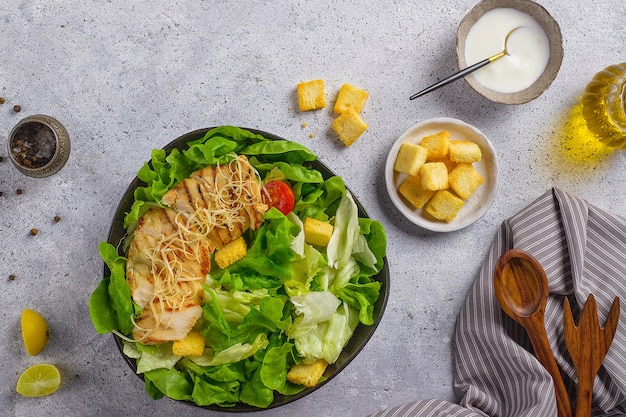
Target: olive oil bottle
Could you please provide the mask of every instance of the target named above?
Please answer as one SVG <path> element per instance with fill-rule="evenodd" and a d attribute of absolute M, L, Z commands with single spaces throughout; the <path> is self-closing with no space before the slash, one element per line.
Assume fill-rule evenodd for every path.
<path fill-rule="evenodd" d="M 626 150 L 626 62 L 609 66 L 595 75 L 586 87 L 582 98 L 583 116 L 590 131 L 597 136 L 600 141 L 606 145 L 618 149 Z"/>

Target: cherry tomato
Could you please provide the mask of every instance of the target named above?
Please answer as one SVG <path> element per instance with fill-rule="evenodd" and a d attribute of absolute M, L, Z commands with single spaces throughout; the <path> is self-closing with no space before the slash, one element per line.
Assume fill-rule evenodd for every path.
<path fill-rule="evenodd" d="M 286 215 L 293 210 L 295 203 L 295 197 L 292 189 L 287 183 L 279 180 L 273 180 L 264 185 L 265 189 L 263 193 L 264 202 L 269 205 L 270 208 L 275 207 L 285 215 Z"/>

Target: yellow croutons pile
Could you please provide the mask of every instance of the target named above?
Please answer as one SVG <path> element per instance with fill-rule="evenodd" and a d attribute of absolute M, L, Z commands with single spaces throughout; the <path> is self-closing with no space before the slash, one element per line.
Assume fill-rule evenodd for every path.
<path fill-rule="evenodd" d="M 332 129 L 346 146 L 351 146 L 365 131 L 368 127 L 367 123 L 361 118 L 360 113 L 364 106 L 369 94 L 364 90 L 349 84 L 345 84 L 339 89 L 333 111 L 338 114 L 332 124 Z M 297 87 L 298 103 L 300 112 L 322 109 L 326 106 L 324 81 L 320 79 L 298 83 Z"/>
<path fill-rule="evenodd" d="M 402 144 L 394 164 L 394 170 L 409 175 L 400 186 L 398 192 L 416 209 L 423 209 L 437 220 L 449 222 L 455 218 L 465 203 L 484 180 L 473 164 L 481 160 L 482 156 L 480 148 L 476 143 L 465 140 L 450 140 L 450 134 L 446 131 L 442 131 L 435 134 L 423 137 L 420 144 L 406 142 Z"/>

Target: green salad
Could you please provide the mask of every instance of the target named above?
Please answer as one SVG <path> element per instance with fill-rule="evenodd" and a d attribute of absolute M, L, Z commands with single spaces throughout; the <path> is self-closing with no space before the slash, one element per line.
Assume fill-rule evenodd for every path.
<path fill-rule="evenodd" d="M 306 388 L 286 380 L 291 366 L 323 358 L 329 365 L 336 361 L 358 324 L 374 325 L 374 305 L 380 296 L 381 283 L 374 278 L 382 270 L 386 248 L 386 235 L 380 221 L 359 217 L 357 205 L 339 176 L 324 179 L 322 174 L 310 165 L 317 158 L 310 150 L 294 142 L 268 139 L 261 135 L 231 125 L 211 129 L 200 139 L 190 142 L 186 150 L 153 150 L 151 161 L 140 169 L 137 177 L 146 184 L 134 190 L 134 202 L 124 218 L 125 238 L 118 247 L 106 242 L 99 244 L 100 254 L 110 272 L 99 284 L 90 297 L 90 316 L 97 333 L 115 333 L 124 340 L 123 354 L 136 360 L 136 371 L 143 375 L 146 391 L 154 400 L 166 396 L 176 400 L 190 401 L 202 406 L 231 407 L 241 403 L 260 408 L 270 407 L 277 393 L 287 396 L 296 394 Z M 172 342 L 147 346 L 132 340 L 131 331 L 142 309 L 133 301 L 126 277 L 126 250 L 141 216 L 151 208 L 160 206 L 163 195 L 192 173 L 204 167 L 226 164 L 238 155 L 245 155 L 264 183 L 276 179 L 287 182 L 293 191 L 295 205 L 287 215 L 274 207 L 265 212 L 263 224 L 255 230 L 248 229 L 243 236 L 249 249 L 244 257 L 222 270 L 213 264 L 203 284 L 204 298 L 201 317 L 193 328 L 205 338 L 205 353 L 200 356 L 177 356 L 172 353 Z M 303 223 L 308 217 L 333 224 L 332 238 L 326 247 L 305 243 Z"/>

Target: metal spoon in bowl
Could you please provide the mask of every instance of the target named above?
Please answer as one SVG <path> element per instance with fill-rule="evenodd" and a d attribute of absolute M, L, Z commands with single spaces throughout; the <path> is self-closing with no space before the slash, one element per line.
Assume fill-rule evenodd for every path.
<path fill-rule="evenodd" d="M 504 49 L 500 52 L 453 74 L 446 78 L 430 86 L 411 96 L 410 101 L 435 90 L 452 82 L 464 77 L 469 74 L 509 54 L 507 45 L 510 35 L 522 26 L 519 26 L 508 32 L 505 38 L 504 45 Z"/>
<path fill-rule="evenodd" d="M 571 402 L 557 363 L 550 346 L 544 321 L 545 311 L 549 291 L 547 277 L 545 271 L 537 260 L 527 252 L 516 249 L 511 249 L 504 253 L 497 262 L 494 273 L 494 289 L 496 297 L 503 311 L 524 328 L 531 342 L 535 356 L 552 377 L 555 392 L 558 417 L 573 417 Z"/>

